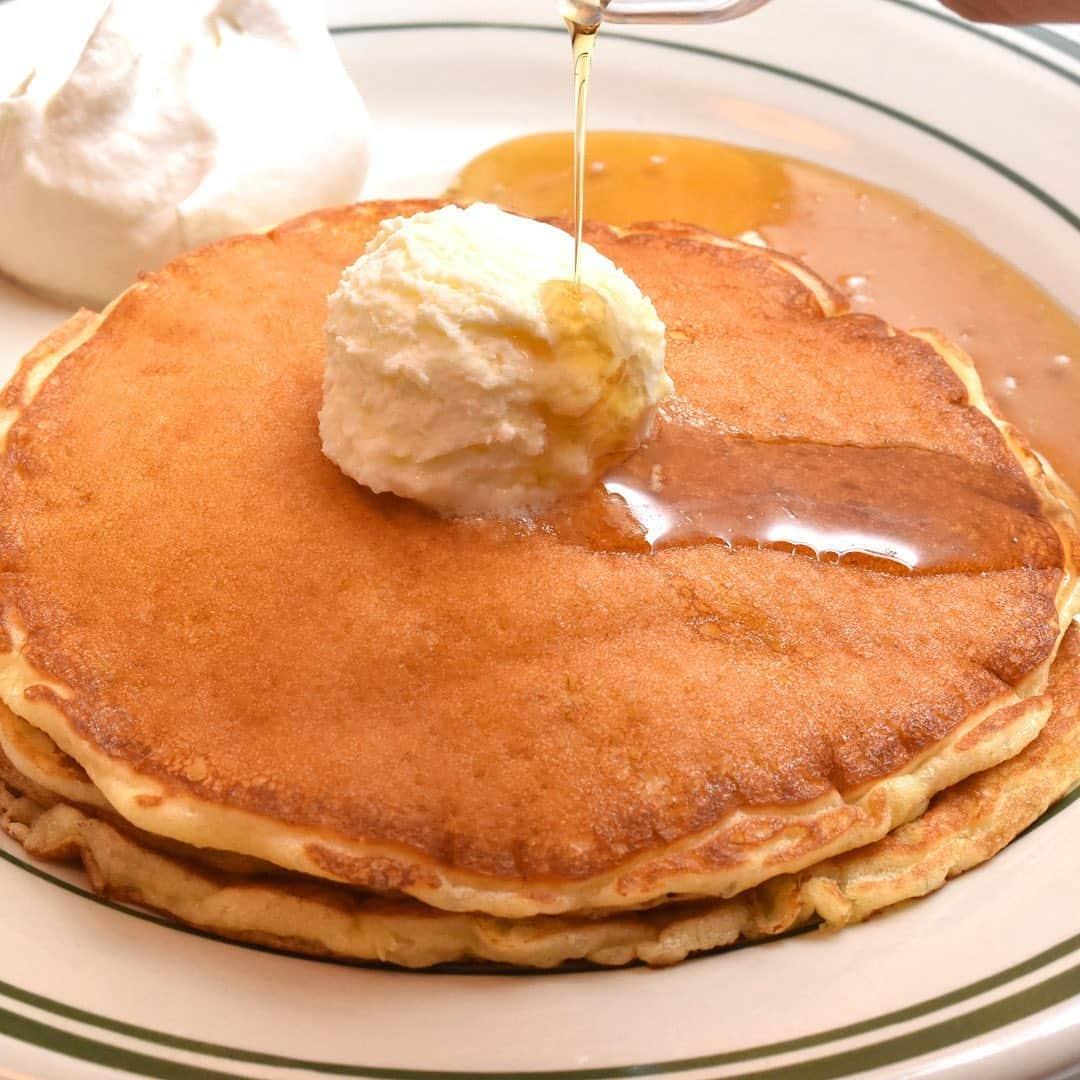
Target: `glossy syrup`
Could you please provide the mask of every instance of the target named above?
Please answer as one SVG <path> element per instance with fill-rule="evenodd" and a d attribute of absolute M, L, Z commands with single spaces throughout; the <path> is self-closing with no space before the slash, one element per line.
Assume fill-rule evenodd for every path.
<path fill-rule="evenodd" d="M 783 440 L 763 441 L 726 434 L 677 413 L 677 406 L 663 413 L 655 438 L 604 475 L 600 489 L 557 510 L 547 522 L 562 538 L 606 550 L 642 552 L 709 543 L 800 552 L 825 561 L 850 563 L 898 573 L 974 572 L 1058 565 L 1061 554 L 1057 533 L 1041 514 L 1037 498 L 1024 480 L 938 452 L 909 447 L 864 447 Z"/>
<path fill-rule="evenodd" d="M 545 420 L 557 441 L 587 447 L 598 476 L 638 447 L 639 435 L 635 421 L 644 406 L 644 388 L 639 381 L 630 377 L 625 360 L 615 349 L 611 310 L 605 298 L 592 287 L 567 280 L 551 280 L 541 286 L 540 299 L 552 337 L 550 362 L 557 365 L 562 408 L 552 411 Z M 579 412 L 581 402 L 593 402 Z"/>
<path fill-rule="evenodd" d="M 573 71 L 574 130 L 573 139 L 573 202 L 574 236 L 573 285 L 581 285 L 580 256 L 585 210 L 586 149 L 588 92 L 590 83 L 593 54 L 600 24 L 589 25 L 568 17 L 566 21 L 570 33 Z"/>

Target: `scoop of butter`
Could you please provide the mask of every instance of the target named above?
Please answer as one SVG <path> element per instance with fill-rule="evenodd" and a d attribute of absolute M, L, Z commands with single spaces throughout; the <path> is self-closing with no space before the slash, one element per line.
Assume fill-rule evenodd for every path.
<path fill-rule="evenodd" d="M 384 222 L 362 257 L 346 269 L 330 299 L 321 429 L 324 451 L 347 475 L 377 492 L 395 492 L 448 515 L 509 514 L 543 506 L 589 485 L 603 470 L 648 437 L 659 402 L 673 390 L 664 368 L 665 330 L 652 305 L 625 273 L 587 244 L 582 252 L 580 288 L 568 282 L 573 260 L 572 238 L 556 228 L 479 203 L 464 209 L 454 206 Z"/>

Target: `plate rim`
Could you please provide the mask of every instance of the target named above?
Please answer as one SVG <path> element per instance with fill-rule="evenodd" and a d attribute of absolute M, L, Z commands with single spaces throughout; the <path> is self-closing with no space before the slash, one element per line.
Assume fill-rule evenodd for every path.
<path fill-rule="evenodd" d="M 495 1080 L 617 1080 L 630 1077 L 671 1075 L 710 1067 L 736 1065 L 820 1047 L 927 1016 L 1001 988 L 1080 952 L 1080 932 L 989 976 L 928 999 L 846 1025 L 768 1044 L 657 1062 L 577 1068 L 484 1071 L 438 1070 L 320 1061 L 239 1048 L 176 1035 L 94 1013 L 0 980 L 0 996 L 61 1018 L 157 1046 L 225 1061 L 342 1076 L 366 1076 L 382 1080 L 470 1080 L 473 1076 Z M 1050 1009 L 1080 994 L 1080 962 L 1004 997 L 927 1026 L 855 1047 L 773 1068 L 729 1074 L 730 1079 L 793 1080 L 805 1076 L 805 1067 L 829 1068 L 828 1076 L 845 1076 L 871 1068 L 898 1063 L 971 1040 Z M 130 1072 L 149 1062 L 169 1066 L 169 1076 L 179 1079 L 228 1075 L 188 1066 L 94 1040 L 29 1018 L 0 1006 L 0 1034 L 94 1064 L 116 1064 Z M 200 936 L 221 945 L 250 948 L 280 956 L 280 951 L 221 939 L 194 928 L 177 925 L 98 896 L 26 864 L 0 848 L 3 859 L 84 898 L 175 931 Z M 1015 839 L 1013 845 L 1080 797 L 1079 786 Z M 548 972 L 548 976 L 603 975 L 605 970 L 582 972 Z M 457 973 L 406 973 L 428 978 Z M 290 957 L 303 962 L 320 958 Z"/>
<path fill-rule="evenodd" d="M 948 11 L 924 6 L 916 0 L 884 0 L 912 12 L 926 16 L 995 44 L 1067 79 L 1076 85 L 1080 85 L 1080 74 L 1057 64 L 1047 58 L 1022 47 L 1018 42 L 987 29 L 985 25 L 971 22 Z M 1047 27 L 1009 26 L 1007 32 L 1040 41 L 1055 51 L 1080 62 L 1080 44 Z"/>

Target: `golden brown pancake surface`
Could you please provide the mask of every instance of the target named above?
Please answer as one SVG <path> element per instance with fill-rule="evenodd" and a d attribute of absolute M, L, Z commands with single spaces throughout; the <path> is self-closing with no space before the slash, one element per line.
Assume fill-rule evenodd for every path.
<path fill-rule="evenodd" d="M 760 812 L 759 824 L 695 854 L 697 864 L 720 870 L 762 839 L 788 830 L 791 814 L 840 793 L 846 800 L 922 761 L 976 713 L 1013 702 L 1012 689 L 1048 659 L 1060 630 L 1055 600 L 1066 556 L 1051 544 L 1031 568 L 904 577 L 780 552 L 701 545 L 640 555 L 595 551 L 552 535 L 475 522 L 447 522 L 395 497 L 377 497 L 345 477 L 321 453 L 318 432 L 326 296 L 386 216 L 430 207 L 396 202 L 322 213 L 260 237 L 239 237 L 178 260 L 125 295 L 90 340 L 63 359 L 32 399 L 17 378 L 4 403 L 21 411 L 7 437 L 0 489 L 6 647 L 55 685 L 30 685 L 24 702 L 51 705 L 71 731 L 63 747 L 94 773 L 80 749 L 159 782 L 163 795 L 237 809 L 307 832 L 307 855 L 324 873 L 373 887 L 422 893 L 437 866 L 441 881 L 487 878 L 550 889 L 608 874 L 635 861 L 670 858 L 736 810 Z M 650 294 L 669 330 L 668 367 L 683 399 L 725 428 L 755 438 L 931 449 L 1023 479 L 1023 471 L 992 422 L 968 403 L 963 385 L 929 345 L 864 316 L 825 318 L 812 292 L 763 253 L 711 245 L 663 228 L 623 236 L 595 227 L 588 238 Z M 845 848 L 843 817 L 807 831 L 802 863 Z M 387 846 L 397 860 L 343 856 L 339 839 Z M 640 893 L 627 886 L 627 904 L 664 891 L 664 877 L 645 868 Z"/>

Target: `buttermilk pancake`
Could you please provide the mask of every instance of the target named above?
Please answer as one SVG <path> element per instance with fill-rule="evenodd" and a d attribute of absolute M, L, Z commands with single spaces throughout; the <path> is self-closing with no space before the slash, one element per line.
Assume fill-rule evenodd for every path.
<path fill-rule="evenodd" d="M 318 431 L 327 296 L 384 219 L 438 204 L 382 202 L 314 214 L 262 236 L 239 237 L 185 256 L 131 288 L 101 317 L 84 312 L 32 351 L 5 392 L 0 541 L 2 742 L 10 830 L 40 855 L 82 854 L 97 885 L 222 933 L 312 951 L 420 965 L 467 957 L 549 965 L 569 959 L 669 962 L 692 951 L 783 929 L 819 915 L 839 923 L 932 887 L 1001 846 L 1076 780 L 1074 710 L 1052 717 L 1051 666 L 1077 602 L 1069 496 L 1012 429 L 994 419 L 967 359 L 934 335 L 908 336 L 869 316 L 843 315 L 830 289 L 791 259 L 679 227 L 590 228 L 586 238 L 638 282 L 668 327 L 667 367 L 678 389 L 654 445 L 686 436 L 678 464 L 763 462 L 777 482 L 809 484 L 808 523 L 888 526 L 902 555 L 817 558 L 803 545 L 720 532 L 653 546 L 627 521 L 619 498 L 597 491 L 534 523 L 447 519 L 352 483 L 322 453 Z M 936 859 L 925 888 L 874 874 L 901 850 L 912 875 Z M 302 913 L 339 912 L 356 933 L 321 922 L 304 936 Z M 731 480 L 731 496 L 751 506 L 769 493 Z M 1003 826 L 986 815 L 990 799 L 1013 807 Z M 685 469 L 671 488 L 702 498 Z M 276 903 L 235 903 L 258 886 Z M 725 449 L 721 460 L 694 449 L 700 439 Z M 619 466 L 631 478 L 652 449 Z"/>

